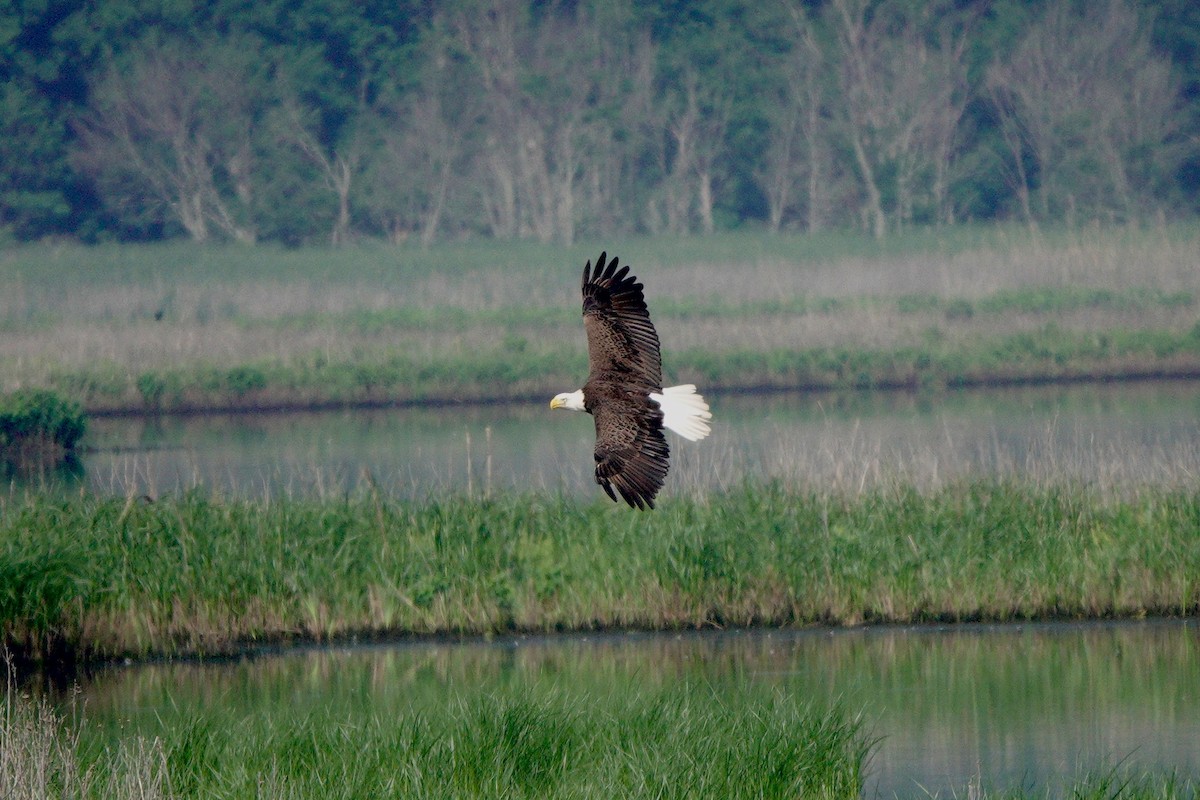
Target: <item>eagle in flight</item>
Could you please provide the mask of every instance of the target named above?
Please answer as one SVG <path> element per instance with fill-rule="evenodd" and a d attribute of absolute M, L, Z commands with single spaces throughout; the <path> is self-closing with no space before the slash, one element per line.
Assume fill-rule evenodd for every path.
<path fill-rule="evenodd" d="M 686 439 L 698 442 L 710 433 L 711 412 L 706 402 L 691 384 L 662 388 L 660 344 L 643 296 L 643 285 L 630 273 L 628 264 L 619 268 L 616 256 L 606 261 L 606 252 L 602 252 L 593 271 L 591 260 L 584 267 L 582 285 L 582 311 L 588 343 L 589 375 L 582 389 L 556 395 L 549 407 L 589 412 L 594 418 L 596 437 L 594 453 L 596 481 L 615 502 L 618 494 L 633 508 L 654 509 L 654 498 L 664 483 L 668 471 L 669 448 L 662 429 L 667 428 Z"/>

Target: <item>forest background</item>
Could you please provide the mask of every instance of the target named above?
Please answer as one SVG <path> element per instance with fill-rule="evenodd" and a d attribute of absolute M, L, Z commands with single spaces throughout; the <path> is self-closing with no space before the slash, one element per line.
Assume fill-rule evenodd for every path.
<path fill-rule="evenodd" d="M 789 1 L 463 0 L 210 0 L 3 0 L 0 11 L 0 242 L 66 238 L 85 242 L 176 239 L 315 244 L 367 238 L 430 242 L 490 237 L 560 243 L 630 234 L 682 234 L 746 228 L 797 231 L 856 228 L 880 237 L 915 226 L 1001 220 L 1038 224 L 1141 223 L 1192 217 L 1200 208 L 1200 6 L 1185 0 L 997 2 L 882 0 Z"/>

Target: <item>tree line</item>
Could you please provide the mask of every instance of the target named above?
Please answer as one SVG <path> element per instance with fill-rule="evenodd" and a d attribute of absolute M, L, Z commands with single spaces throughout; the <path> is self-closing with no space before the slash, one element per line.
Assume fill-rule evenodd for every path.
<path fill-rule="evenodd" d="M 185 0 L 152 4 L 126 0 L 8 0 L 0 15 L 0 236 L 25 240 L 64 235 L 86 240 L 174 238 L 299 244 L 373 237 L 421 242 L 472 237 L 557 241 L 635 233 L 686 234 L 755 225 L 772 231 L 858 228 L 881 237 L 908 227 L 1005 218 L 1037 223 L 1134 222 L 1194 215 L 1200 207 L 1200 12 L 1188 0 L 978 0 L 557 0 L 260 0 Z"/>

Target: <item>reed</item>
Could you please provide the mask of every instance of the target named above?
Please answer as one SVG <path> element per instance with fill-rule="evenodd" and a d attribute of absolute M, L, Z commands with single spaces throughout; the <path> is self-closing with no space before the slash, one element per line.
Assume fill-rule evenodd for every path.
<path fill-rule="evenodd" d="M 493 494 L 491 499 L 448 496 L 423 500 L 390 499 L 373 487 L 324 501 L 299 498 L 227 499 L 195 492 L 149 502 L 88 496 L 10 498 L 0 510 L 0 624 L 9 647 L 33 661 L 228 653 L 255 643 L 421 634 L 618 629 L 671 629 L 731 626 L 1114 617 L 1191 614 L 1200 610 L 1200 495 L 1192 489 L 1146 488 L 1113 498 L 1086 487 L 1042 486 L 1002 480 L 950 484 L 925 492 L 895 483 L 845 493 L 768 483 L 670 500 L 652 514 L 632 514 L 611 505 L 582 505 L 544 495 Z"/>
<path fill-rule="evenodd" d="M 42 699 L 18 693 L 10 682 L 0 702 L 0 796 L 10 800 L 48 800 L 54 798 L 101 798 L 108 800 L 160 800 L 171 797 L 165 756 L 161 741 L 135 735 L 126 737 L 106 748 L 99 760 L 90 754 L 92 743 L 86 742 L 80 711 L 76 708 L 67 716 Z"/>
<path fill-rule="evenodd" d="M 5 385 L 54 388 L 94 410 L 170 410 L 200 407 L 258 407 L 538 396 L 576 382 L 586 362 L 578 315 L 578 265 L 601 249 L 592 245 L 566 249 L 511 242 L 497 246 L 451 245 L 428 250 L 366 246 L 335 251 L 171 245 L 120 248 L 30 247 L 7 252 L 0 266 L 10 290 L 0 300 L 0 369 Z M 619 252 L 642 276 L 673 380 L 701 380 L 720 387 L 918 385 L 1159 373 L 1200 374 L 1196 326 L 1200 280 L 1193 265 L 1198 229 L 1183 225 L 1149 230 L 1109 229 L 1041 234 L 1002 228 L 919 231 L 881 243 L 848 234 L 774 238 L 741 233 L 689 241 L 650 239 L 632 240 Z"/>
<path fill-rule="evenodd" d="M 756 688 L 737 681 L 719 686 L 686 680 L 648 686 L 635 675 L 625 674 L 583 688 L 552 679 L 538 679 L 517 686 L 480 688 L 471 681 L 439 693 L 406 692 L 406 700 L 381 713 L 358 692 L 350 704 L 261 703 L 251 711 L 224 703 L 173 703 L 149 721 L 124 720 L 118 728 L 99 724 L 78 707 L 58 710 L 46 700 L 9 691 L 0 701 L 0 793 L 13 800 L 70 797 L 85 800 L 146 800 L 225 797 L 292 798 L 462 797 L 663 798 L 859 798 L 874 744 L 859 718 L 790 693 Z M 1036 790 L 970 785 L 961 788 L 965 796 L 1010 799 L 1064 796 L 1113 800 L 1185 800 L 1196 795 L 1194 779 L 1120 766 L 1066 780 L 1064 786 Z"/>
<path fill-rule="evenodd" d="M 519 692 L 491 692 L 466 686 L 450 703 L 434 704 L 419 697 L 385 718 L 364 707 L 293 709 L 287 704 L 244 718 L 227 708 L 178 710 L 161 720 L 156 736 L 110 745 L 112 734 L 80 720 L 68 726 L 45 702 L 8 696 L 0 723 L 0 765 L 11 764 L 13 799 L 67 796 L 108 799 L 245 797 L 280 798 L 602 797 L 857 798 L 869 744 L 858 723 L 837 709 L 819 710 L 808 701 L 760 691 L 720 696 L 710 687 L 684 684 L 665 689 L 640 689 L 632 685 L 584 690 L 540 683 Z"/>

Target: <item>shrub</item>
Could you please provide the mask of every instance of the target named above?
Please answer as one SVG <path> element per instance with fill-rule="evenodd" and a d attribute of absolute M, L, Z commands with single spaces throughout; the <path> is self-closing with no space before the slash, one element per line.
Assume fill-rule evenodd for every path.
<path fill-rule="evenodd" d="M 267 375 L 261 368 L 249 365 L 245 365 L 230 368 L 225 375 L 225 382 L 231 392 L 237 397 L 241 397 L 251 392 L 264 389 L 268 383 Z"/>
<path fill-rule="evenodd" d="M 86 429 L 86 419 L 80 406 L 49 390 L 36 389 L 18 391 L 0 399 L 0 461 L 5 466 L 21 469 L 43 466 L 55 466 L 74 457 L 75 450 Z"/>
<path fill-rule="evenodd" d="M 166 388 L 166 381 L 159 373 L 150 371 L 140 374 L 136 380 L 136 385 L 146 410 L 157 410 L 161 407 Z"/>

